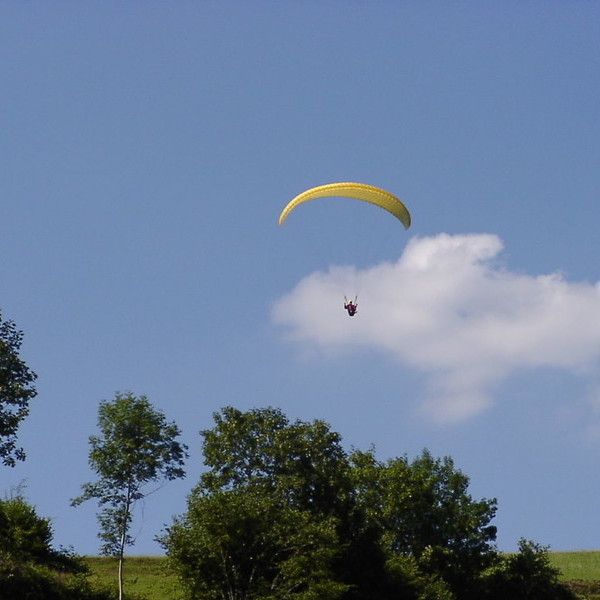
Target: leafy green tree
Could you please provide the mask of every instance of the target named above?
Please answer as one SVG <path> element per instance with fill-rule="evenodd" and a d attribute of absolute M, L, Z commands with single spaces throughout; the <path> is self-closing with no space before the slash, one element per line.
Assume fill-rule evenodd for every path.
<path fill-rule="evenodd" d="M 29 403 L 37 394 L 34 384 L 37 377 L 35 373 L 30 370 L 19 355 L 23 337 L 23 332 L 18 330 L 14 322 L 3 320 L 0 310 L 0 457 L 6 466 L 14 466 L 17 460 L 25 460 L 25 451 L 17 445 L 17 433 L 20 423 L 29 414 Z"/>
<path fill-rule="evenodd" d="M 477 554 L 490 550 L 496 535 L 496 527 L 489 525 L 496 512 L 496 499 L 476 501 L 468 494 L 469 478 L 456 468 L 451 458 L 434 459 L 428 450 L 424 450 L 421 455 L 411 462 L 406 456 L 392 459 L 384 463 L 377 460 L 372 452 L 355 452 L 351 458 L 355 471 L 356 484 L 362 502 L 371 519 L 375 519 L 385 532 L 384 542 L 388 551 L 412 555 L 418 558 L 428 549 L 439 546 L 460 554 L 471 553 Z"/>
<path fill-rule="evenodd" d="M 384 463 L 377 460 L 372 452 L 355 452 L 351 458 L 359 497 L 370 522 L 379 526 L 382 546 L 388 558 L 399 555 L 415 557 L 424 572 L 440 575 L 450 586 L 464 596 L 477 579 L 477 575 L 497 558 L 495 547 L 496 529 L 490 522 L 496 514 L 496 499 L 483 499 L 476 502 L 468 493 L 469 478 L 456 468 L 451 458 L 436 459 L 425 449 L 412 463 L 406 456 L 392 459 Z"/>
<path fill-rule="evenodd" d="M 176 570 L 186 584 L 191 598 L 230 600 L 270 597 L 277 598 L 342 597 L 348 600 L 397 598 L 416 599 L 422 590 L 433 589 L 429 578 L 414 575 L 415 565 L 397 567 L 389 573 L 380 542 L 381 531 L 367 521 L 352 478 L 353 470 L 341 445 L 341 437 L 320 420 L 290 422 L 280 410 L 272 408 L 243 411 L 227 406 L 214 416 L 215 427 L 202 432 L 204 459 L 207 469 L 189 498 L 187 513 L 175 522 L 162 541 Z"/>
<path fill-rule="evenodd" d="M 518 598 L 522 586 L 528 600 L 566 600 L 566 595 L 531 596 L 546 589 L 556 594 L 564 592 L 539 554 L 526 547 L 516 559 L 504 563 L 495 546 L 496 528 L 490 524 L 496 513 L 496 499 L 474 500 L 468 492 L 469 480 L 448 457 L 436 460 L 426 449 L 412 461 L 405 456 L 383 462 L 376 459 L 374 451 L 345 453 L 340 436 L 321 421 L 289 421 L 280 410 L 269 408 L 243 412 L 229 406 L 214 416 L 216 426 L 202 432 L 206 471 L 188 498 L 188 511 L 174 522 L 162 540 L 171 562 L 185 584 L 189 598 L 204 600 L 313 600 L 497 600 L 493 586 L 512 592 L 503 598 Z M 521 572 L 534 576 L 533 582 L 518 578 Z"/>
<path fill-rule="evenodd" d="M 214 415 L 216 426 L 212 429 L 202 431 L 204 459 L 208 471 L 202 475 L 200 489 L 210 491 L 234 489 L 258 482 L 270 487 L 272 492 L 291 506 L 319 514 L 338 515 L 346 509 L 351 491 L 348 475 L 349 471 L 346 454 L 341 445 L 341 435 L 331 431 L 327 424 L 318 420 L 309 423 L 298 420 L 291 423 L 280 410 L 272 408 L 250 410 L 245 413 L 232 407 L 227 407 Z"/>
<path fill-rule="evenodd" d="M 176 424 L 167 422 L 163 413 L 154 408 L 145 396 L 117 393 L 113 401 L 100 402 L 98 422 L 100 436 L 90 436 L 89 464 L 99 477 L 95 483 L 87 483 L 82 486 L 83 494 L 73 500 L 71 505 L 77 505 L 89 499 L 96 499 L 101 509 L 98 514 L 100 529 L 99 537 L 104 542 L 101 553 L 117 557 L 119 561 L 118 578 L 120 599 L 123 592 L 123 562 L 125 547 L 135 542 L 129 533 L 135 503 L 146 496 L 148 485 L 183 477 L 185 473 L 183 469 L 184 460 L 187 456 L 187 447 L 176 440 L 181 433 Z"/>
<path fill-rule="evenodd" d="M 242 600 L 267 597 L 273 600 L 295 598 L 299 600 L 336 600 L 348 587 L 335 580 L 333 565 L 340 550 L 335 529 L 335 523 L 331 518 L 319 520 L 309 513 L 281 503 L 263 486 L 257 485 L 250 488 L 223 491 L 208 495 L 195 494 L 190 498 L 187 514 L 170 528 L 166 540 L 170 560 L 186 587 L 190 597 L 205 600 Z"/>
<path fill-rule="evenodd" d="M 188 499 L 188 512 L 172 526 L 163 542 L 172 561 L 192 595 L 203 599 L 242 600 L 261 597 L 310 599 L 323 598 L 332 600 L 348 589 L 348 583 L 341 580 L 339 565 L 344 545 L 340 537 L 340 524 L 350 502 L 348 466 L 339 436 L 320 421 L 291 423 L 280 410 L 269 408 L 242 412 L 230 406 L 214 415 L 215 427 L 202 432 L 205 464 L 208 468 Z"/>

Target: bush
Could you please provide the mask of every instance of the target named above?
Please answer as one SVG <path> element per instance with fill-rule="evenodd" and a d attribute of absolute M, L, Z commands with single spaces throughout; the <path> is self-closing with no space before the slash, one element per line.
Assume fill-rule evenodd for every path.
<path fill-rule="evenodd" d="M 55 550 L 52 546 L 52 528 L 49 520 L 38 516 L 34 508 L 28 504 L 21 494 L 16 495 L 0 501 L 0 600 L 112 600 L 116 596 L 105 590 L 92 587 L 87 578 L 88 573 L 83 561 L 66 550 Z"/>
<path fill-rule="evenodd" d="M 578 597 L 565 585 L 559 581 L 559 570 L 551 566 L 547 548 L 533 542 L 520 539 L 518 553 L 501 556 L 495 565 L 484 572 L 482 580 L 484 591 L 481 595 L 482 600 L 505 600 L 509 598 L 517 598 L 521 600 L 573 600 Z"/>

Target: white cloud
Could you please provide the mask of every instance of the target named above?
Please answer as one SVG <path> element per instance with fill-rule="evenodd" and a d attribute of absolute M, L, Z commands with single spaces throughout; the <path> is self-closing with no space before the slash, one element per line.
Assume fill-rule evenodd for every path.
<path fill-rule="evenodd" d="M 462 420 L 479 412 L 491 404 L 493 386 L 517 370 L 547 366 L 581 373 L 589 369 L 600 356 L 600 284 L 568 282 L 558 273 L 534 276 L 506 270 L 496 259 L 503 247 L 501 240 L 493 234 L 450 235 L 442 234 L 433 237 L 412 239 L 397 262 L 381 264 L 365 270 L 357 270 L 352 267 L 331 267 L 326 273 L 314 273 L 300 281 L 294 289 L 275 304 L 273 320 L 286 329 L 288 339 L 335 354 L 349 347 L 368 346 L 388 354 L 428 375 L 428 390 L 423 402 L 424 409 L 440 421 Z M 359 315 L 350 319 L 340 307 L 340 295 L 359 291 Z"/>

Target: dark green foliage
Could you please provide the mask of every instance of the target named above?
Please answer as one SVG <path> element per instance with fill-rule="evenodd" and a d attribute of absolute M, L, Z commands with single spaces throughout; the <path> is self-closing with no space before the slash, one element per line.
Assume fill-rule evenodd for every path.
<path fill-rule="evenodd" d="M 417 560 L 408 555 L 397 554 L 386 561 L 386 568 L 385 577 L 388 582 L 389 592 L 385 597 L 390 599 L 394 598 L 422 600 L 456 600 L 457 596 L 455 596 L 450 587 L 438 574 L 424 572 L 420 567 Z"/>
<path fill-rule="evenodd" d="M 347 502 L 345 486 L 347 467 L 337 434 L 332 433 L 323 422 L 290 423 L 280 411 L 273 409 L 257 410 L 244 413 L 233 408 L 227 408 L 215 416 L 216 428 L 203 432 L 205 463 L 208 469 L 189 498 L 188 513 L 173 525 L 163 540 L 174 565 L 192 597 L 210 600 L 224 598 L 231 600 L 267 597 L 274 599 L 331 600 L 339 597 L 348 586 L 337 577 L 335 565 L 343 548 L 337 532 L 340 516 Z"/>
<path fill-rule="evenodd" d="M 29 414 L 29 403 L 37 394 L 34 384 L 37 377 L 19 357 L 23 336 L 23 332 L 17 329 L 15 323 L 11 321 L 4 321 L 0 311 L 0 457 L 5 466 L 14 466 L 17 460 L 24 460 L 25 456 L 24 450 L 16 445 L 16 436 L 20 423 Z"/>
<path fill-rule="evenodd" d="M 381 543 L 388 560 L 400 555 L 414 558 L 422 572 L 441 577 L 451 588 L 465 597 L 470 589 L 477 589 L 477 574 L 492 563 L 496 555 L 493 544 L 497 529 L 489 524 L 496 512 L 496 500 L 474 501 L 468 493 L 469 478 L 455 468 L 451 458 L 434 459 L 426 449 L 422 454 L 411 462 L 407 457 L 395 458 L 384 463 L 377 461 L 372 452 L 356 452 L 351 456 L 358 499 L 369 521 L 379 528 Z"/>
<path fill-rule="evenodd" d="M 600 580 L 569 580 L 565 581 L 565 585 L 572 593 L 575 598 L 581 598 L 587 600 L 600 600 Z"/>
<path fill-rule="evenodd" d="M 63 572 L 77 573 L 85 570 L 81 563 L 67 552 L 55 550 L 52 546 L 53 533 L 49 519 L 39 517 L 34 509 L 19 492 L 6 500 L 0 500 L 0 550 L 5 556 L 9 555 L 15 560 L 22 563 L 30 562 Z"/>
<path fill-rule="evenodd" d="M 92 586 L 85 574 L 70 574 L 58 572 L 47 567 L 30 562 L 20 562 L 9 556 L 0 555 L 0 600 L 115 600 L 116 594 L 103 589 Z"/>
<path fill-rule="evenodd" d="M 52 530 L 49 520 L 38 516 L 34 508 L 19 493 L 10 498 L 0 501 L 0 600 L 111 600 L 115 596 L 92 586 L 87 579 L 87 570 L 82 560 L 67 551 L 53 549 L 52 544 Z"/>
<path fill-rule="evenodd" d="M 203 475 L 198 489 L 209 491 L 235 489 L 259 482 L 269 487 L 272 493 L 280 495 L 282 500 L 302 510 L 308 510 L 319 514 L 343 511 L 350 490 L 348 478 L 348 465 L 339 434 L 332 432 L 327 424 L 317 420 L 310 423 L 299 421 L 290 423 L 282 412 L 272 408 L 251 410 L 245 413 L 228 406 L 214 416 L 216 424 L 215 429 L 202 431 L 203 438 L 204 463 L 209 467 L 209 471 Z"/>
<path fill-rule="evenodd" d="M 200 495 L 190 498 L 189 511 L 185 518 L 173 525 L 168 534 L 169 555 L 191 597 L 209 600 L 270 597 L 274 600 L 289 598 L 324 600 L 337 598 L 347 587 L 335 581 L 332 564 L 339 551 L 334 524 L 331 519 L 316 520 L 311 514 L 280 503 L 264 488 L 258 486 L 252 489 L 223 491 L 207 496 Z"/>
<path fill-rule="evenodd" d="M 522 539 L 519 542 L 519 552 L 515 554 L 502 555 L 493 566 L 482 574 L 483 592 L 480 597 L 483 600 L 503 600 L 507 598 L 517 598 L 521 600 L 574 600 L 577 596 L 559 581 L 559 571 L 550 565 L 548 549 L 533 542 Z"/>
<path fill-rule="evenodd" d="M 185 586 L 189 598 L 204 600 L 498 600 L 566 600 L 570 597 L 538 547 L 523 545 L 518 555 L 503 558 L 495 549 L 496 528 L 490 524 L 496 513 L 495 499 L 474 500 L 468 493 L 469 479 L 455 467 L 451 458 L 436 459 L 426 450 L 412 461 L 405 457 L 379 462 L 372 451 L 347 454 L 341 446 L 341 438 L 322 421 L 290 422 L 281 411 L 270 408 L 242 412 L 230 407 L 215 415 L 215 428 L 203 432 L 206 471 L 188 499 L 188 511 L 174 523 L 162 540 L 172 565 Z"/>

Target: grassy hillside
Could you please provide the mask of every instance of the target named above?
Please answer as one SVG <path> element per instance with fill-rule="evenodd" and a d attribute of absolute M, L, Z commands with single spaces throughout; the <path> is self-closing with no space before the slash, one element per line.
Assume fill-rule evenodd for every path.
<path fill-rule="evenodd" d="M 560 569 L 564 579 L 569 580 L 575 579 L 600 581 L 600 551 L 581 551 L 579 552 L 554 552 L 550 553 L 550 557 L 552 565 Z"/>
<path fill-rule="evenodd" d="M 135 595 L 146 600 L 183 600 L 176 577 L 167 571 L 165 557 L 142 557 L 127 557 L 124 566 L 124 589 L 126 594 Z M 103 557 L 85 557 L 92 574 L 92 579 L 117 590 L 117 573 L 118 563 L 116 559 Z"/>
<path fill-rule="evenodd" d="M 124 572 L 125 576 L 125 591 L 147 600 L 183 600 L 183 595 L 173 574 L 167 571 L 165 558 L 156 557 L 131 557 L 126 559 Z M 583 551 L 579 552 L 550 552 L 551 564 L 561 570 L 563 580 L 568 581 L 571 588 L 588 600 L 600 600 L 600 551 Z M 117 569 L 117 561 L 111 558 L 97 557 L 87 557 L 86 561 L 91 570 L 93 578 L 104 584 L 116 587 Z"/>
<path fill-rule="evenodd" d="M 582 597 L 587 600 L 600 600 L 600 551 L 581 551 L 577 552 L 554 552 L 550 553 L 550 558 L 552 565 L 556 567 L 561 571 L 563 580 L 568 584 L 571 589 Z"/>

